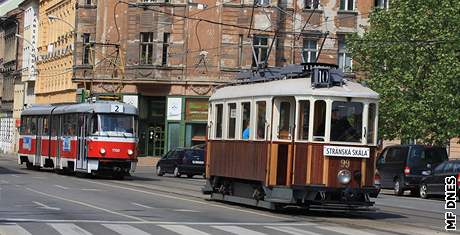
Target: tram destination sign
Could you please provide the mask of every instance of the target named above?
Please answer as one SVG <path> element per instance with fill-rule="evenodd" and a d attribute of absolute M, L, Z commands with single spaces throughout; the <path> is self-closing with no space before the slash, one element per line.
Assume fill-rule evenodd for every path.
<path fill-rule="evenodd" d="M 369 148 L 361 147 L 356 147 L 336 146 L 331 146 L 325 145 L 323 150 L 324 156 L 344 157 L 363 158 L 369 158 L 370 156 L 370 150 Z"/>

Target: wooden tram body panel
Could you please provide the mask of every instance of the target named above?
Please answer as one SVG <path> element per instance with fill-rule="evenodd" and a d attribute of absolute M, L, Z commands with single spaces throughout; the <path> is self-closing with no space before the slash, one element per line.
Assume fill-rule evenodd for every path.
<path fill-rule="evenodd" d="M 214 176 L 221 176 L 231 178 L 262 182 L 266 186 L 315 185 L 336 188 L 344 187 L 337 180 L 337 172 L 342 169 L 347 169 L 353 172 L 359 172 L 362 174 L 358 182 L 354 177 L 348 186 L 353 188 L 366 187 L 373 187 L 374 183 L 375 159 L 375 147 L 371 147 L 370 158 L 355 158 L 331 157 L 323 155 L 323 148 L 326 143 L 295 143 L 252 141 L 230 141 L 208 140 L 207 170 L 207 175 Z M 287 146 L 288 153 L 286 159 L 279 161 L 277 153 L 280 145 Z"/>

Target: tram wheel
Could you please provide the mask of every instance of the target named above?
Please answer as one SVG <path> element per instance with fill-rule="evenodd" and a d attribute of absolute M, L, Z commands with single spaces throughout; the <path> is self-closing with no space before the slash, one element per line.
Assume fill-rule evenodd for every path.
<path fill-rule="evenodd" d="M 193 178 L 194 175 L 192 174 L 187 174 L 188 179 L 189 178 Z"/>
<path fill-rule="evenodd" d="M 34 167 L 32 163 L 28 162 L 26 162 L 26 168 L 29 170 L 34 170 Z"/>

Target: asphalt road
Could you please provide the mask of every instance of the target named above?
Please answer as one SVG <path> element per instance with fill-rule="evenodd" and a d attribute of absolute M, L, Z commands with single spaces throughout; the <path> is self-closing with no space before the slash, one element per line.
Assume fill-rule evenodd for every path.
<path fill-rule="evenodd" d="M 382 193 L 376 200 L 377 211 L 351 212 L 338 212 L 314 210 L 307 211 L 292 210 L 278 213 L 237 205 L 206 200 L 207 196 L 201 194 L 200 189 L 204 182 L 201 178 L 176 178 L 169 176 L 155 177 L 151 168 L 140 168 L 134 176 L 121 181 L 58 175 L 50 171 L 36 171 L 26 170 L 24 166 L 17 165 L 15 159 L 0 157 L 0 235 L 8 234 L 125 234 L 132 235 L 155 234 L 182 234 L 186 235 L 223 234 L 246 234 L 251 235 L 274 234 L 308 235 L 329 234 L 361 235 L 382 234 L 447 234 L 442 230 L 444 226 L 444 203 L 441 199 L 426 200 L 410 197 L 396 197 Z"/>

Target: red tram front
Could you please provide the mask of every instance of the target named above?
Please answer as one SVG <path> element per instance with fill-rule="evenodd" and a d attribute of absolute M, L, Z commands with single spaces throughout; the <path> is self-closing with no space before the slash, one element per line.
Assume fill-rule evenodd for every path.
<path fill-rule="evenodd" d="M 135 170 L 137 162 L 137 109 L 132 105 L 116 102 L 96 102 L 75 104 L 34 106 L 23 111 L 21 117 L 21 125 L 19 143 L 18 164 L 26 163 L 27 168 L 53 168 L 59 171 L 90 173 L 109 173 L 116 177 L 121 178 Z"/>

